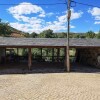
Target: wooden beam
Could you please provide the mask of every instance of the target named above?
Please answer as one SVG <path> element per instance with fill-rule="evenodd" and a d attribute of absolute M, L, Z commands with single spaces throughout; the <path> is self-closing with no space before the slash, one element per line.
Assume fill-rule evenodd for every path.
<path fill-rule="evenodd" d="M 36 46 L 32 45 L 34 46 L 23 45 L 25 46 L 21 45 L 13 46 L 14 45 L 8 46 L 9 45 L 3 46 L 4 45 L 0 46 L 0 48 L 65 48 L 67 46 L 38 46 L 34 45 Z M 93 49 L 96 48 L 94 49 L 100 48 L 100 46 L 79 46 L 75 45 L 77 46 L 70 46 L 70 48 L 78 48 L 82 49 L 80 48 L 84 49 L 82 48 L 88 49 L 89 48 Z"/>
<path fill-rule="evenodd" d="M 31 48 L 28 48 L 28 63 L 29 71 L 31 69 L 32 63 L 32 59 Z"/>
<path fill-rule="evenodd" d="M 60 50 L 60 48 L 57 48 L 57 62 L 59 62 Z"/>
<path fill-rule="evenodd" d="M 34 45 L 36 46 L 32 45 L 34 46 L 29 45 L 31 46 L 25 45 L 24 46 L 22 45 L 12 46 L 14 45 L 8 46 L 9 45 L 3 46 L 4 45 L 0 46 L 0 48 L 65 48 L 65 46 L 48 46 L 50 45 L 46 46 L 40 46 L 42 45 L 38 46 Z"/>

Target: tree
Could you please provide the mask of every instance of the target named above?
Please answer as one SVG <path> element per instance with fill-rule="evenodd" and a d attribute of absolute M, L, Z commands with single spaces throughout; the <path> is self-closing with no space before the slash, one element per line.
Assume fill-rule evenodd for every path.
<path fill-rule="evenodd" d="M 49 30 L 45 30 L 39 34 L 39 37 L 42 38 L 54 38 L 54 35 L 53 30 L 47 29 Z"/>
<path fill-rule="evenodd" d="M 29 33 L 25 33 L 24 35 L 27 39 L 28 37 L 29 39 L 30 35 Z"/>
<path fill-rule="evenodd" d="M 35 38 L 39 35 L 38 34 L 34 32 L 33 31 L 30 35 L 30 37 Z"/>
<path fill-rule="evenodd" d="M 60 38 L 66 38 L 67 37 L 67 33 L 61 32 L 63 33 L 57 33 L 57 37 Z"/>
<path fill-rule="evenodd" d="M 73 34 L 73 38 L 80 38 L 80 34 L 75 34 L 77 33 Z"/>
<path fill-rule="evenodd" d="M 0 35 L 3 36 L 7 36 L 11 34 L 11 29 L 9 25 L 9 23 L 5 23 L 1 21 L 1 18 L 0 21 Z"/>
<path fill-rule="evenodd" d="M 97 35 L 97 38 L 100 39 L 100 30 Z"/>
<path fill-rule="evenodd" d="M 80 38 L 86 38 L 86 36 L 87 35 L 84 34 L 80 35 Z"/>
<path fill-rule="evenodd" d="M 95 37 L 95 33 L 93 31 L 89 31 L 86 33 L 86 37 L 89 38 L 94 38 Z"/>

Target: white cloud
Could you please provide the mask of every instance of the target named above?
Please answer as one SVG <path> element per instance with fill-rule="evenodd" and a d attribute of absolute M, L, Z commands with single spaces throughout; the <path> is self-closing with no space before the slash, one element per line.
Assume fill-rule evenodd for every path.
<path fill-rule="evenodd" d="M 75 12 L 74 9 L 71 9 L 71 20 L 77 19 L 81 17 L 83 13 L 82 11 Z"/>
<path fill-rule="evenodd" d="M 37 32 L 37 33 L 41 32 L 41 25 L 40 24 L 34 25 L 33 26 L 29 24 L 25 23 L 27 24 L 22 24 L 17 22 L 15 23 L 10 23 L 11 26 L 17 29 L 22 31 L 31 33 L 32 32 Z"/>
<path fill-rule="evenodd" d="M 82 11 L 76 12 L 75 13 L 74 9 L 71 9 L 71 20 L 73 20 L 77 19 L 81 17 L 83 13 Z M 67 15 L 66 14 L 64 15 L 59 17 L 59 21 L 64 22 L 68 21 L 67 20 Z"/>
<path fill-rule="evenodd" d="M 51 16 L 55 14 L 52 12 L 45 14 L 50 17 Z"/>
<path fill-rule="evenodd" d="M 23 2 L 24 3 L 20 3 L 19 5 L 12 7 L 11 6 L 8 10 L 11 14 L 16 15 L 25 15 L 35 13 L 40 13 L 40 15 L 44 15 L 44 16 L 40 16 L 42 17 L 46 17 L 45 16 L 45 12 L 41 7 L 36 5 L 32 5 L 31 3 Z"/>
<path fill-rule="evenodd" d="M 21 15 L 23 16 L 18 16 L 15 18 L 19 21 L 26 22 L 32 24 L 39 24 L 43 22 L 43 20 L 39 18 L 35 17 L 28 17 Z"/>
<path fill-rule="evenodd" d="M 19 5 L 12 7 L 8 9 L 9 13 L 12 14 L 13 17 L 17 20 L 19 21 L 15 22 L 11 22 L 10 25 L 15 28 L 22 31 L 31 33 L 32 32 L 40 33 L 41 32 L 44 30 L 48 29 L 52 29 L 54 32 L 63 31 L 67 30 L 66 24 L 67 22 L 67 16 L 64 12 L 63 15 L 59 16 L 56 17 L 56 20 L 52 21 L 45 22 L 47 21 L 43 18 L 46 17 L 50 17 L 55 14 L 51 12 L 47 13 L 39 6 L 35 5 L 30 4 L 32 3 L 23 2 L 25 3 L 20 3 Z M 80 18 L 82 16 L 83 12 L 80 11 L 76 12 L 75 13 L 74 9 L 71 9 L 72 13 L 71 20 L 74 20 Z M 30 14 L 35 14 L 35 16 L 33 17 L 27 16 Z M 71 25 L 70 24 L 70 28 L 75 28 L 75 26 Z"/>
<path fill-rule="evenodd" d="M 45 17 L 45 13 L 42 13 L 38 16 L 41 17 Z"/>
<path fill-rule="evenodd" d="M 98 23 L 96 20 L 94 24 L 100 24 L 100 20 Z"/>
<path fill-rule="evenodd" d="M 100 24 L 100 8 L 95 7 L 93 8 L 88 10 L 88 14 L 89 13 L 93 16 L 95 21 L 94 24 Z"/>
<path fill-rule="evenodd" d="M 95 7 L 93 8 L 88 10 L 88 13 L 91 13 L 93 17 L 94 16 L 100 16 L 100 8 Z"/>
<path fill-rule="evenodd" d="M 95 20 L 100 20 L 100 16 L 95 16 Z"/>
<path fill-rule="evenodd" d="M 75 26 L 71 25 L 70 24 L 70 28 L 75 28 Z"/>
<path fill-rule="evenodd" d="M 66 14 L 58 17 L 59 22 L 63 23 L 67 22 L 67 18 Z"/>

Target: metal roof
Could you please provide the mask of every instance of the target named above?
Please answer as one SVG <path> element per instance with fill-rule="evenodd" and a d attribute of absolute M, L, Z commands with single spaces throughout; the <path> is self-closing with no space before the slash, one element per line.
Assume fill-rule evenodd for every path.
<path fill-rule="evenodd" d="M 0 37 L 0 47 L 4 47 L 8 46 L 6 47 L 12 46 L 16 46 L 14 47 L 20 46 L 18 47 L 22 46 L 20 47 L 28 46 L 26 47 L 30 46 L 34 47 L 35 46 L 39 47 L 40 46 L 45 46 L 43 47 L 48 46 L 48 47 L 53 46 L 51 47 L 56 46 L 58 47 L 63 46 L 61 47 L 67 46 L 67 39 L 65 38 L 18 38 L 4 37 Z M 70 47 L 100 47 L 100 39 L 78 39 L 72 38 L 74 39 L 70 39 Z"/>

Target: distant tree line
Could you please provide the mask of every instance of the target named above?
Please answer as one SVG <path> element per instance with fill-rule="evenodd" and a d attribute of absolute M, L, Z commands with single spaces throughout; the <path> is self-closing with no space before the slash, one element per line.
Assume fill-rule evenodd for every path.
<path fill-rule="evenodd" d="M 67 37 L 67 33 L 65 32 L 64 32 L 56 33 L 58 32 L 54 33 L 53 30 L 49 29 L 47 30 L 45 30 L 39 34 L 35 33 L 37 32 L 32 32 L 31 34 L 27 33 L 25 33 L 25 37 L 38 38 L 66 38 Z M 94 33 L 94 32 L 90 30 L 91 31 L 89 31 L 85 33 L 76 33 L 70 32 L 69 37 L 70 38 L 96 38 L 100 39 L 100 30 L 98 33 Z"/>
<path fill-rule="evenodd" d="M 24 34 L 25 37 L 30 38 L 28 37 L 33 38 L 66 38 L 67 37 L 67 33 L 66 32 L 54 33 L 53 30 L 50 29 L 42 31 L 40 34 L 36 33 L 37 32 L 27 33 L 23 32 L 11 27 L 9 24 L 9 23 L 2 22 L 1 18 L 0 20 L 0 36 L 10 36 L 12 32 L 13 33 L 14 32 L 19 33 L 19 32 L 23 34 Z M 96 38 L 100 39 L 100 30 L 97 34 L 90 30 L 91 31 L 89 31 L 85 33 L 76 33 L 70 32 L 69 37 L 70 38 Z"/>

